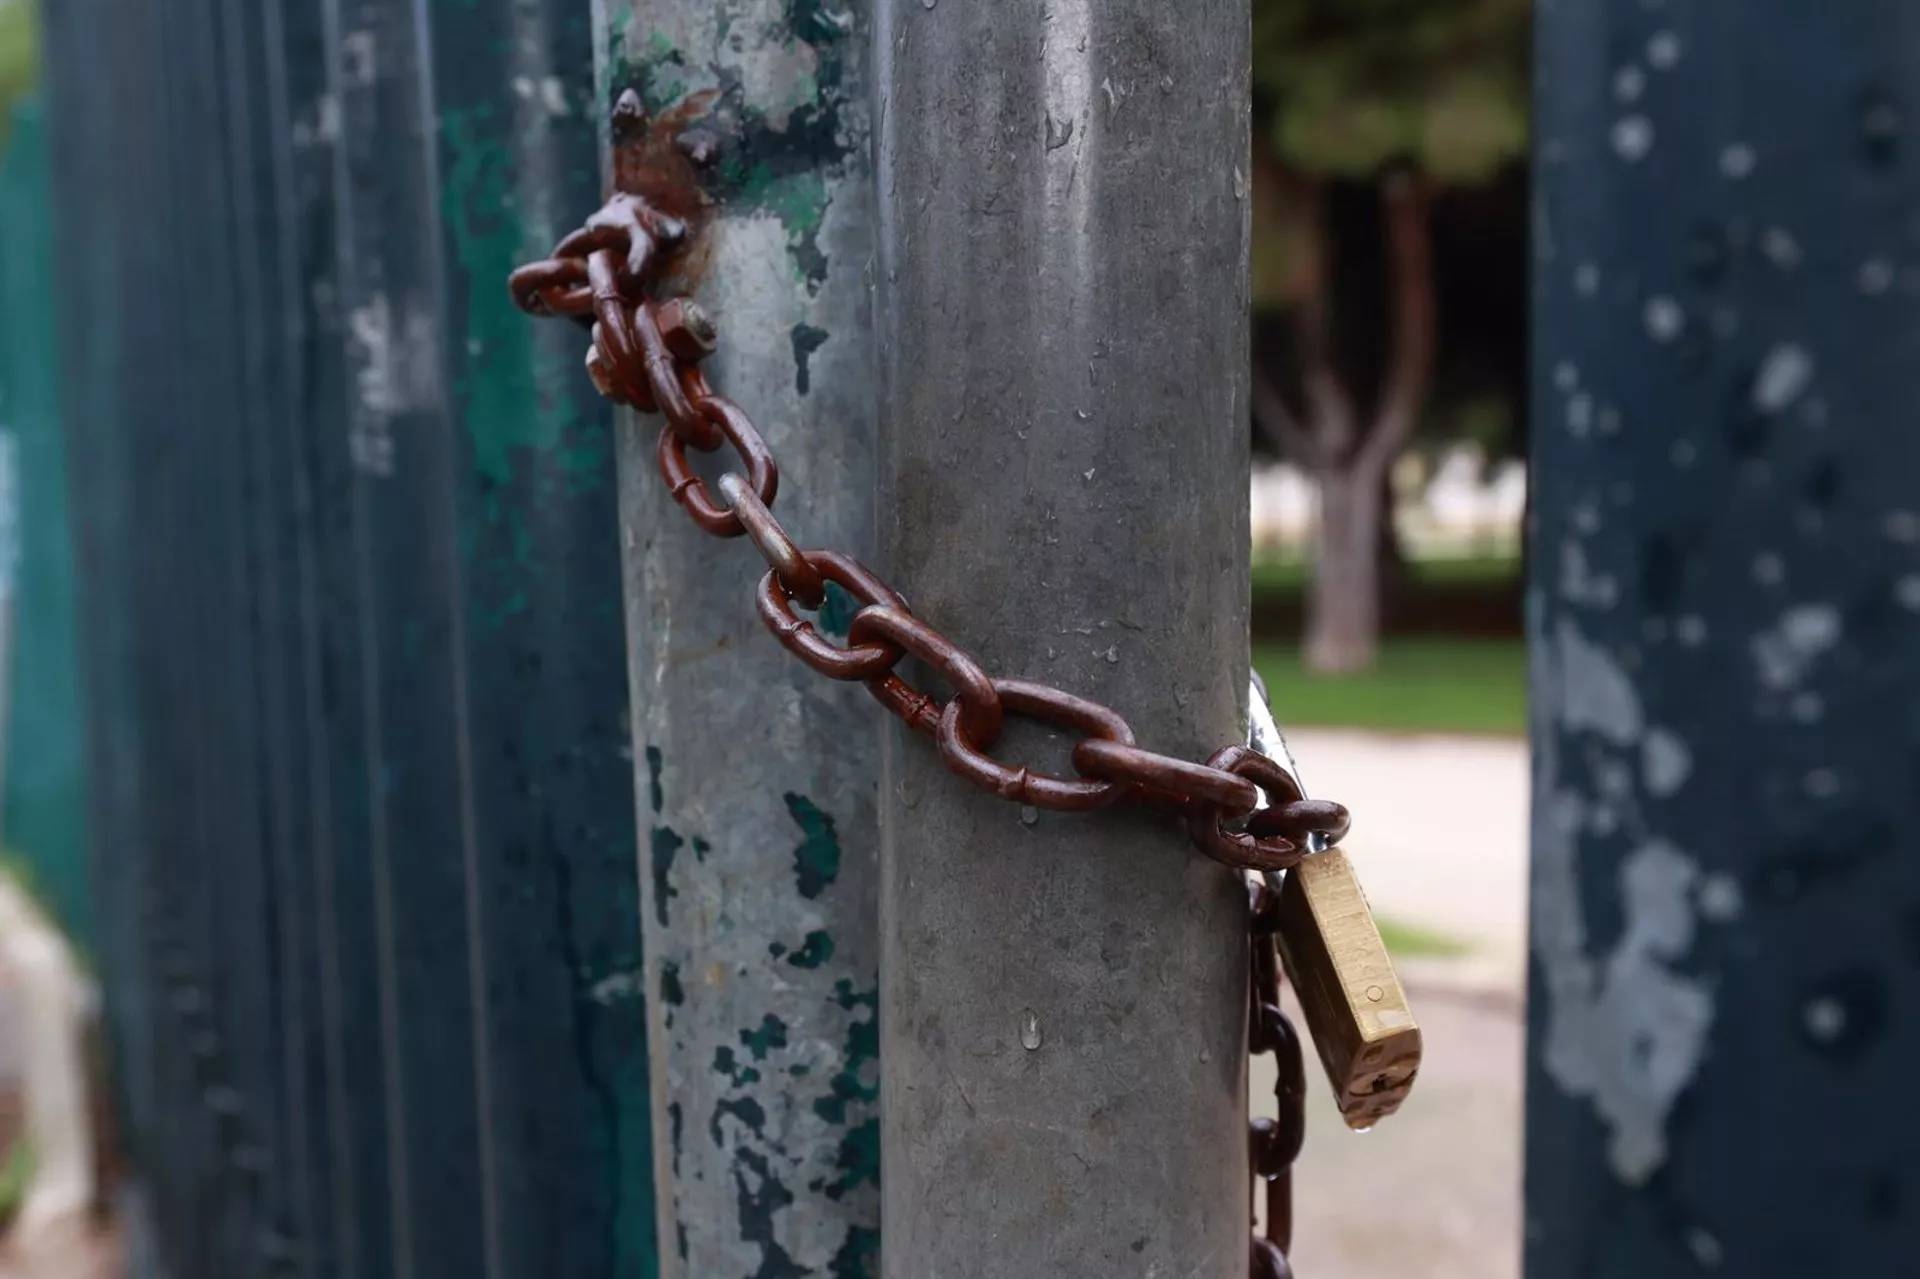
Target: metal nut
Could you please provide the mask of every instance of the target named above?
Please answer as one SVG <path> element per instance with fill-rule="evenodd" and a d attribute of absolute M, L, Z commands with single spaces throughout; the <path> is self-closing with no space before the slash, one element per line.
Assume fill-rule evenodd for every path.
<path fill-rule="evenodd" d="M 599 327 L 596 323 L 594 327 L 594 337 L 586 352 L 585 365 L 588 375 L 601 395 L 617 403 L 626 403 L 626 397 L 622 394 L 602 353 L 599 343 Z"/>
<path fill-rule="evenodd" d="M 654 319 L 668 350 L 678 359 L 687 363 L 698 363 L 712 353 L 716 347 L 717 332 L 711 320 L 699 305 L 688 298 L 677 298 L 656 306 Z"/>

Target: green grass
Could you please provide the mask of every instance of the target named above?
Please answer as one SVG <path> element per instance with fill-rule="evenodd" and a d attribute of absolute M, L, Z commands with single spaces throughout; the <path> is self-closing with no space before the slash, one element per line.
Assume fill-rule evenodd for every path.
<path fill-rule="evenodd" d="M 22 1206 L 31 1187 L 37 1159 L 30 1143 L 24 1135 L 19 1135 L 14 1141 L 0 1166 L 0 1231 L 10 1226 Z"/>
<path fill-rule="evenodd" d="M 1507 555 L 1412 559 L 1408 565 L 1409 579 L 1413 584 L 1443 586 L 1479 586 L 1494 585 L 1516 579 L 1521 572 L 1518 557 Z M 1252 586 L 1255 599 L 1270 595 L 1297 595 L 1307 588 L 1312 576 L 1312 559 L 1290 556 L 1256 557 L 1252 565 Z"/>
<path fill-rule="evenodd" d="M 1339 726 L 1393 731 L 1517 735 L 1525 733 L 1525 648 L 1522 640 L 1413 638 L 1384 641 L 1377 666 L 1367 672 L 1331 678 L 1306 671 L 1297 645 L 1258 644 L 1254 651 L 1254 663 L 1265 681 L 1281 726 Z"/>
<path fill-rule="evenodd" d="M 1461 940 L 1418 925 L 1383 916 L 1375 918 L 1383 940 L 1391 954 L 1398 958 L 1454 958 L 1470 953 L 1471 947 Z"/>

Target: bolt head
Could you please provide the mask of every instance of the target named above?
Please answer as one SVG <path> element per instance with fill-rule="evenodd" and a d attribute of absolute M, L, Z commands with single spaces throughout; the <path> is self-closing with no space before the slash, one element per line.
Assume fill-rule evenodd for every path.
<path fill-rule="evenodd" d="M 630 88 L 623 91 L 616 100 L 610 114 L 610 121 L 616 138 L 628 136 L 635 130 L 644 127 L 647 117 L 644 105 L 638 93 Z"/>
<path fill-rule="evenodd" d="M 717 332 L 710 318 L 698 304 L 687 298 L 676 298 L 660 305 L 655 309 L 654 318 L 666 346 L 675 357 L 688 363 L 697 363 L 712 353 L 716 346 Z"/>

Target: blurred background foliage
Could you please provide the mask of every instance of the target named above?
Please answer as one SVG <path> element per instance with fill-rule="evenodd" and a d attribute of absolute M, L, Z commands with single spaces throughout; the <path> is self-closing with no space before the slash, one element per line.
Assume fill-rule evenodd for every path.
<path fill-rule="evenodd" d="M 1465 573 L 1426 573 L 1409 568 L 1426 550 L 1408 545 L 1394 518 L 1408 476 L 1425 477 L 1463 448 L 1489 465 L 1524 456 L 1530 0 L 1253 0 L 1253 284 L 1254 444 L 1256 453 L 1291 464 L 1310 477 L 1320 495 L 1317 533 L 1296 554 L 1306 573 L 1255 575 L 1256 641 L 1297 655 L 1294 684 L 1337 676 L 1346 688 L 1404 639 L 1423 645 L 1417 667 L 1445 677 L 1432 643 L 1491 636 L 1517 661 L 1521 564 L 1513 554 Z M 1521 673 L 1468 651 L 1459 666 L 1490 680 L 1488 705 L 1517 707 Z"/>
<path fill-rule="evenodd" d="M 38 57 L 37 28 L 32 0 L 0 0 L 0 130 L 4 128 L 13 106 L 30 91 L 36 82 Z"/>

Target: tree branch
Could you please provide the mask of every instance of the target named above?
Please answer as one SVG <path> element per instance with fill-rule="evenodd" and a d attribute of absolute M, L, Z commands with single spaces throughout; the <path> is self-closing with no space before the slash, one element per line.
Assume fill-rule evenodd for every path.
<path fill-rule="evenodd" d="M 1312 432 L 1286 401 L 1284 396 L 1256 359 L 1252 364 L 1250 383 L 1250 406 L 1255 424 L 1276 450 L 1316 472 L 1322 465 L 1321 452 Z"/>
<path fill-rule="evenodd" d="M 1387 177 L 1382 189 L 1387 259 L 1391 269 L 1392 327 L 1389 370 L 1373 428 L 1362 446 L 1359 461 L 1367 467 L 1383 470 L 1406 447 L 1419 423 L 1431 381 L 1436 341 L 1435 297 L 1429 217 L 1430 195 L 1424 175 L 1403 172 Z"/>

